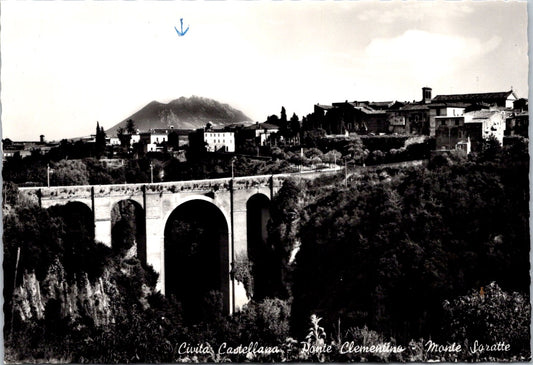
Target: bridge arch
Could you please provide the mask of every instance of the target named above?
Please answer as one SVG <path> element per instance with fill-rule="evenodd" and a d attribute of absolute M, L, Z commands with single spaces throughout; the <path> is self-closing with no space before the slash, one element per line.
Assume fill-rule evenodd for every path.
<path fill-rule="evenodd" d="M 271 295 L 273 273 L 272 273 L 274 258 L 274 253 L 268 242 L 268 223 L 270 219 L 270 210 L 271 200 L 264 194 L 260 193 L 256 193 L 249 198 L 246 203 L 247 227 L 247 246 L 248 258 L 252 265 L 252 274 L 254 279 L 253 298 L 257 300 L 263 299 Z"/>
<path fill-rule="evenodd" d="M 70 201 L 65 204 L 57 204 L 49 207 L 48 210 L 51 215 L 59 216 L 63 218 L 66 228 L 67 239 L 78 240 L 84 239 L 94 240 L 95 235 L 94 224 L 94 214 L 91 208 L 86 203 L 78 201 Z"/>
<path fill-rule="evenodd" d="M 208 310 L 220 310 L 226 314 L 230 312 L 230 224 L 225 212 L 216 205 L 213 199 L 205 196 L 190 196 L 183 200 L 169 212 L 164 221 L 164 288 L 166 296 L 172 298 L 181 303 L 185 318 L 193 321 L 205 318 Z M 208 309 L 211 304 L 212 308 Z"/>
<path fill-rule="evenodd" d="M 131 199 L 123 199 L 113 204 L 111 211 L 111 246 L 115 252 L 130 250 L 135 244 L 135 254 L 142 264 L 146 264 L 146 226 L 145 211 L 141 205 L 136 201 Z"/>

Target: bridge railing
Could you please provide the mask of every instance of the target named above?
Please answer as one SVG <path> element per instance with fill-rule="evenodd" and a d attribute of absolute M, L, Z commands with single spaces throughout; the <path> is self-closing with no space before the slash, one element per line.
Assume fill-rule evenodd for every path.
<path fill-rule="evenodd" d="M 99 196 L 106 195 L 130 195 L 141 194 L 144 188 L 147 193 L 177 193 L 181 191 L 230 190 L 230 185 L 233 179 L 233 189 L 244 189 L 256 186 L 267 186 L 271 184 L 275 186 L 280 186 L 283 180 L 292 177 L 314 177 L 314 175 L 330 174 L 339 172 L 339 169 L 324 169 L 322 170 L 314 170 L 291 173 L 260 175 L 244 176 L 240 177 L 176 181 L 168 182 L 146 183 L 113 184 L 91 185 L 83 185 L 39 187 L 19 187 L 19 191 L 23 194 L 30 197 L 38 197 L 39 193 L 41 198 L 61 198 L 63 199 L 84 197 L 89 199 L 93 193 Z"/>

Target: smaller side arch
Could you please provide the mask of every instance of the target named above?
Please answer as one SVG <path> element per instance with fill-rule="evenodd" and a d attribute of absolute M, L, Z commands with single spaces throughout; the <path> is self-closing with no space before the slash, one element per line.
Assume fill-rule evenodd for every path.
<path fill-rule="evenodd" d="M 146 226 L 145 211 L 141 205 L 136 201 L 131 199 L 125 199 L 117 202 L 112 206 L 111 213 L 111 246 L 115 252 L 123 251 L 126 252 L 131 250 L 133 247 L 136 255 L 143 265 L 146 264 Z"/>
<path fill-rule="evenodd" d="M 247 237 L 247 245 L 248 259 L 251 264 L 251 272 L 253 279 L 253 286 L 251 295 L 255 300 L 260 300 L 269 296 L 272 294 L 273 280 L 274 274 L 273 270 L 275 258 L 273 249 L 269 246 L 268 237 L 268 223 L 270 219 L 270 210 L 271 200 L 264 194 L 260 193 L 256 193 L 249 198 L 246 203 Z"/>
<path fill-rule="evenodd" d="M 48 207 L 48 211 L 53 215 L 62 217 L 65 223 L 67 236 L 73 239 L 88 238 L 86 239 L 94 240 L 95 233 L 94 228 L 94 214 L 90 206 L 84 202 L 76 201 L 69 201 L 64 204 L 56 204 Z"/>

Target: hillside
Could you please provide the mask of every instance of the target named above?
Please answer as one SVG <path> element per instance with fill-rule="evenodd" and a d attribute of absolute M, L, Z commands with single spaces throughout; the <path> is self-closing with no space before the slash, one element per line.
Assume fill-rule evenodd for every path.
<path fill-rule="evenodd" d="M 141 109 L 106 131 L 107 136 L 116 135 L 118 129 L 121 127 L 125 129 L 127 120 L 132 119 L 135 123 L 137 130 L 144 131 L 154 128 L 168 128 L 172 126 L 176 129 L 197 129 L 205 126 L 207 122 L 212 122 L 215 127 L 220 127 L 228 124 L 251 121 L 245 114 L 227 104 L 223 104 L 215 100 L 194 96 L 189 98 L 181 97 L 166 104 L 155 101 L 151 102 Z"/>

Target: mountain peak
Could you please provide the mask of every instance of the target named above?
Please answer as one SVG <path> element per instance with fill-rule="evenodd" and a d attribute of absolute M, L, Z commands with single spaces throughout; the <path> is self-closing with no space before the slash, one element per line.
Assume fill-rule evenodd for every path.
<path fill-rule="evenodd" d="M 216 127 L 222 127 L 229 124 L 251 121 L 246 115 L 227 104 L 223 104 L 215 100 L 198 96 L 192 96 L 188 98 L 182 96 L 165 104 L 154 100 L 138 111 L 106 131 L 107 136 L 116 135 L 119 128 L 126 128 L 126 124 L 129 119 L 133 120 L 137 129 L 144 131 L 155 128 L 166 128 L 172 125 L 176 129 L 195 129 L 204 127 L 209 121 Z"/>

